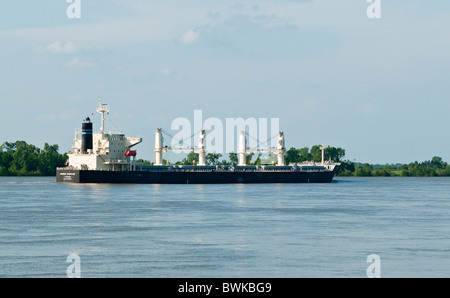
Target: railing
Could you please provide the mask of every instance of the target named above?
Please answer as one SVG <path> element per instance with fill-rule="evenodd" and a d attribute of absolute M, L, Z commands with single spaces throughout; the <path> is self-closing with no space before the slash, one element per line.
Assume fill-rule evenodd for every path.
<path fill-rule="evenodd" d="M 159 166 L 153 165 L 136 165 L 136 171 L 163 172 L 294 172 L 298 171 L 315 172 L 323 172 L 332 171 L 333 169 L 326 164 L 324 165 L 313 163 L 305 163 L 301 164 L 284 166 L 268 165 L 254 165 L 252 166 L 248 165 L 244 166 L 232 165 L 211 165 L 207 166 L 189 165 L 163 165 Z M 78 169 L 70 165 L 66 167 L 57 167 L 56 170 L 76 170 Z M 111 169 L 95 169 L 101 171 L 118 171 Z M 339 165 L 338 163 L 330 165 Z M 119 164 L 118 162 L 113 164 Z M 127 169 L 122 171 L 128 171 Z"/>

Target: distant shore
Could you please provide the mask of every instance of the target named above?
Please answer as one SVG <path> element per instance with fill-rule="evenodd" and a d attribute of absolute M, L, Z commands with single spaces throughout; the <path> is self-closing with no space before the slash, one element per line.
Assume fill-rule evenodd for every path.
<path fill-rule="evenodd" d="M 17 141 L 12 143 L 6 142 L 0 146 L 0 176 L 56 176 L 56 168 L 64 166 L 67 161 L 67 154 L 59 154 L 59 145 L 50 145 L 46 143 L 42 149 L 30 144 L 28 144 L 24 141 Z"/>
<path fill-rule="evenodd" d="M 59 153 L 59 146 L 45 143 L 43 150 L 24 141 L 17 141 L 13 143 L 4 142 L 0 147 L 0 176 L 56 176 L 56 168 L 65 166 L 67 162 L 68 158 L 66 153 L 63 154 Z M 342 163 L 336 175 L 338 177 L 450 177 L 450 165 L 437 156 L 428 161 L 418 162 L 417 161 L 407 164 L 395 164 L 377 165 L 365 163 L 360 163 L 342 159 L 345 155 L 345 150 L 341 148 L 337 148 L 328 146 L 325 151 L 324 160 Z M 310 148 L 306 147 L 298 149 L 296 148 L 291 148 L 287 151 L 285 156 L 286 164 L 293 163 L 300 163 L 307 160 L 321 163 L 322 157 L 319 144 Z M 237 153 L 229 153 L 229 160 L 218 160 L 223 156 L 220 154 L 208 154 L 207 159 L 208 163 L 215 164 L 229 164 L 237 162 Z M 174 164 L 190 165 L 198 163 L 198 153 L 191 152 L 182 160 Z M 252 153 L 247 156 L 247 164 L 262 165 L 266 162 L 261 156 L 261 154 L 257 155 L 255 161 L 251 161 L 255 154 Z M 151 161 L 141 159 L 137 161 L 142 164 L 151 165 Z"/>
<path fill-rule="evenodd" d="M 450 166 L 439 157 L 435 156 L 429 161 L 418 162 L 416 161 L 408 164 L 374 165 L 366 163 L 365 164 L 347 161 L 342 161 L 341 166 L 336 176 L 375 177 L 450 177 Z"/>

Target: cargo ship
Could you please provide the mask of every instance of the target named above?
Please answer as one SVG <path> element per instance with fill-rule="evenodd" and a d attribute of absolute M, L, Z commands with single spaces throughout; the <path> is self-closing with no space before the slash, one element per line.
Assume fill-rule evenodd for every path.
<path fill-rule="evenodd" d="M 246 165 L 246 157 L 249 151 L 246 147 L 246 134 L 242 131 L 239 136 L 238 163 L 229 165 L 212 165 L 206 163 L 205 130 L 201 130 L 198 140 L 198 145 L 195 149 L 199 156 L 198 163 L 194 165 L 173 165 L 163 164 L 163 153 L 171 149 L 163 145 L 162 128 L 156 129 L 155 138 L 155 161 L 153 165 L 146 165 L 140 164 L 136 161 L 137 151 L 132 148 L 142 142 L 142 138 L 136 138 L 126 137 L 123 132 L 117 133 L 105 132 L 105 114 L 109 114 L 109 107 L 100 100 L 97 110 L 101 115 L 101 128 L 99 132 L 94 132 L 92 120 L 88 117 L 82 121 L 81 138 L 79 131 L 75 131 L 73 150 L 68 156 L 68 161 L 65 167 L 56 168 L 56 181 L 60 183 L 118 183 L 141 184 L 212 184 L 235 183 L 331 183 L 340 164 L 329 161 L 324 162 L 324 153 L 325 147 L 321 147 L 322 153 L 322 162 L 308 162 L 285 165 L 285 149 L 284 132 L 278 132 L 278 146 L 271 151 L 277 156 L 277 163 L 270 165 Z"/>

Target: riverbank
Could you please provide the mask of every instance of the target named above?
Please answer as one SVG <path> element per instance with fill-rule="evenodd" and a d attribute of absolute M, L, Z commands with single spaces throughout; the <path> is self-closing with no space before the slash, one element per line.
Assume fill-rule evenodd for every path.
<path fill-rule="evenodd" d="M 59 153 L 59 146 L 45 143 L 43 150 L 24 141 L 17 141 L 13 143 L 4 142 L 0 147 L 0 176 L 19 176 L 23 177 L 42 176 L 56 176 L 56 168 L 64 166 L 68 160 L 66 152 L 63 154 Z M 355 161 L 341 160 L 345 155 L 345 150 L 341 148 L 327 147 L 324 159 L 342 163 L 336 175 L 338 177 L 390 177 L 394 176 L 407 177 L 446 177 L 450 176 L 450 165 L 437 156 L 428 161 L 418 162 L 417 161 L 407 164 L 397 164 L 375 165 L 367 163 L 360 163 Z M 313 160 L 319 163 L 322 157 L 318 146 L 314 146 L 310 149 L 306 147 L 300 149 L 292 148 L 287 151 L 285 158 L 287 163 L 296 162 L 301 162 L 305 160 Z M 229 160 L 224 160 L 219 163 L 220 154 L 208 155 L 206 160 L 213 164 L 230 164 L 237 161 L 237 156 L 233 153 L 229 153 Z M 175 163 L 192 165 L 198 163 L 198 154 L 192 152 L 182 161 Z M 252 162 L 253 154 L 248 156 L 248 162 L 254 164 L 261 164 L 261 155 L 257 156 L 256 160 Z M 145 161 L 141 159 L 137 162 L 150 165 L 152 161 Z"/>
<path fill-rule="evenodd" d="M 30 144 L 28 144 L 24 141 L 17 141 L 12 143 L 6 142 L 0 146 L 0 176 L 56 176 L 56 168 L 64 166 L 67 161 L 67 154 L 59 154 L 59 145 L 50 145 L 46 143 L 42 149 Z"/>
<path fill-rule="evenodd" d="M 417 161 L 407 164 L 376 165 L 358 163 L 354 162 L 346 161 L 341 162 L 341 166 L 336 176 L 342 176 L 369 177 L 373 176 L 378 177 L 389 177 L 393 176 L 408 177 L 446 177 L 450 176 L 450 166 L 439 157 L 435 156 L 431 160 L 418 163 Z"/>

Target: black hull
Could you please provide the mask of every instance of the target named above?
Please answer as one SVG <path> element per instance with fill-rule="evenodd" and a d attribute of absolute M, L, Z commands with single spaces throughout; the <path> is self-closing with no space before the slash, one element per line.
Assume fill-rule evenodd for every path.
<path fill-rule="evenodd" d="M 291 171 L 243 172 L 224 171 L 222 172 L 203 172 L 199 171 L 189 172 L 162 172 L 140 171 L 126 171 L 128 172 L 113 171 L 77 170 L 69 169 L 58 169 L 56 178 L 57 182 L 66 183 L 117 183 L 140 184 L 214 184 L 237 183 L 330 183 L 333 179 L 335 171 Z"/>

